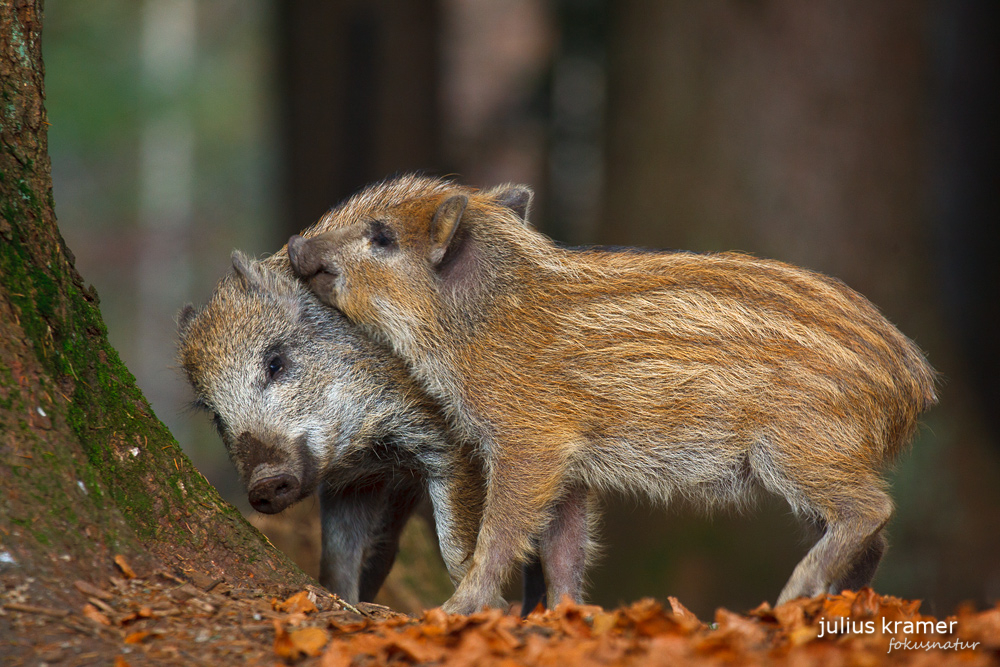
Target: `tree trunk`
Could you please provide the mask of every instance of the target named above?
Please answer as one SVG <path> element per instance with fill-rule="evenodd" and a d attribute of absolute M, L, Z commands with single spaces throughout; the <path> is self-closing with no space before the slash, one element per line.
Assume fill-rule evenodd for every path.
<path fill-rule="evenodd" d="M 73 579 L 96 581 L 111 573 L 113 556 L 122 555 L 136 570 L 172 572 L 176 576 L 205 575 L 234 582 L 250 576 L 257 587 L 279 582 L 298 587 L 310 581 L 240 516 L 194 468 L 152 410 L 107 339 L 95 291 L 85 285 L 56 226 L 48 155 L 40 38 L 42 23 L 41 0 L 17 0 L 0 5 L 0 76 L 3 97 L 0 164 L 0 489 L 0 577 L 7 584 L 29 582 L 28 599 L 60 599 Z"/>
<path fill-rule="evenodd" d="M 325 211 L 364 184 L 395 172 L 442 168 L 438 153 L 440 117 L 438 106 L 438 8 L 431 0 L 403 3 L 364 0 L 295 0 L 281 4 L 279 28 L 280 77 L 284 139 L 286 237 L 315 222 Z"/>

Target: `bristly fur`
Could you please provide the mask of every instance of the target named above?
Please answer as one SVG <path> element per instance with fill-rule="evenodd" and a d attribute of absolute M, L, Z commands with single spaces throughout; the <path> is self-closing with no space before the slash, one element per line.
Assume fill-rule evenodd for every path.
<path fill-rule="evenodd" d="M 794 571 L 779 600 L 869 583 L 886 545 L 881 532 L 893 509 L 879 473 L 912 438 L 918 415 L 936 402 L 935 375 L 918 348 L 861 296 L 836 279 L 790 265 L 737 253 L 695 254 L 561 248 L 528 226 L 507 202 L 523 201 L 528 188 L 509 185 L 482 191 L 435 179 L 407 177 L 371 186 L 327 215 L 307 237 L 289 240 L 291 266 L 315 292 L 401 356 L 418 382 L 443 405 L 454 429 L 478 443 L 485 458 L 488 487 L 483 520 L 471 569 L 445 609 L 468 613 L 494 599 L 512 564 L 526 555 L 538 538 L 552 600 L 564 593 L 579 598 L 590 537 L 588 511 L 594 497 L 611 490 L 646 496 L 663 505 L 680 496 L 706 507 L 743 504 L 761 489 L 784 497 L 796 513 L 825 527 L 825 534 Z"/>
<path fill-rule="evenodd" d="M 268 498 L 274 512 L 318 490 L 322 517 L 321 583 L 351 602 L 372 599 L 388 573 L 396 554 L 400 532 L 419 501 L 430 494 L 443 554 L 456 583 L 468 567 L 479 526 L 484 485 L 480 464 L 469 447 L 451 437 L 438 407 L 411 379 L 402 363 L 387 350 L 364 337 L 340 314 L 320 303 L 288 270 L 287 259 L 276 257 L 258 263 L 236 252 L 233 271 L 222 279 L 207 304 L 198 311 L 188 306 L 178 315 L 179 361 L 193 389 L 195 406 L 210 413 L 244 486 L 261 498 L 274 490 L 267 480 L 288 480 L 293 493 L 280 499 Z M 269 374 L 269 362 L 277 358 L 280 372 Z"/>

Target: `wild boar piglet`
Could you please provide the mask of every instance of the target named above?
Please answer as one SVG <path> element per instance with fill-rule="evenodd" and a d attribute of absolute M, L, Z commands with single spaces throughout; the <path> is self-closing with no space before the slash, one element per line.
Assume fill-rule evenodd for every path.
<path fill-rule="evenodd" d="M 221 280 L 207 304 L 198 310 L 188 306 L 179 313 L 179 361 L 195 393 L 195 405 L 209 413 L 256 511 L 274 514 L 318 491 L 320 501 L 322 534 L 320 582 L 350 602 L 373 600 L 394 562 L 402 529 L 419 502 L 430 493 L 442 554 L 456 584 L 467 568 L 478 531 L 484 488 L 481 466 L 472 448 L 452 438 L 438 407 L 414 382 L 399 359 L 388 350 L 365 337 L 338 312 L 319 302 L 290 272 L 283 252 L 261 262 L 237 253 L 233 255 L 233 271 Z"/>
<path fill-rule="evenodd" d="M 761 490 L 784 497 L 796 514 L 820 527 L 823 535 L 797 566 L 776 601 L 863 586 L 871 581 L 886 545 L 882 530 L 894 510 L 880 472 L 911 440 L 920 413 L 936 403 L 935 374 L 920 351 L 866 299 L 836 279 L 787 264 L 737 253 L 710 254 L 562 248 L 524 223 L 532 192 L 526 187 L 508 185 L 482 191 L 433 178 L 406 176 L 370 186 L 330 213 L 309 238 L 293 237 L 287 246 L 292 267 L 314 292 L 404 359 L 415 380 L 441 403 L 453 429 L 480 448 L 487 480 L 485 506 L 472 563 L 445 609 L 468 614 L 493 601 L 514 563 L 527 557 L 538 543 L 551 600 L 581 598 L 584 569 L 591 549 L 594 499 L 607 491 L 643 496 L 664 505 L 679 496 L 707 509 L 725 505 L 746 506 Z"/>

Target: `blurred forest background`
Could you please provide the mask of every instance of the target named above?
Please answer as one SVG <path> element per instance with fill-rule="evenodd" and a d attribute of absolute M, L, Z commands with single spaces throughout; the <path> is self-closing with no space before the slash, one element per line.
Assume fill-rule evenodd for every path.
<path fill-rule="evenodd" d="M 364 183 L 400 171 L 421 169 L 482 187 L 510 180 L 536 188 L 533 222 L 556 239 L 710 251 L 738 249 L 832 273 L 871 299 L 925 350 L 942 376 L 942 400 L 891 477 L 899 510 L 889 529 L 891 546 L 874 585 L 880 592 L 927 600 L 924 609 L 942 616 L 963 599 L 985 605 L 1000 599 L 1000 210 L 998 171 L 1000 108 L 1000 24 L 996 2 L 887 0 L 875 2 L 753 0 L 690 2 L 654 0 L 282 0 L 46 0 L 44 46 L 56 214 L 80 271 L 98 290 L 111 339 L 151 402 L 199 468 L 232 502 L 248 509 L 220 443 L 203 417 L 185 412 L 188 391 L 174 363 L 174 314 L 186 302 L 203 303 L 228 267 L 231 249 L 268 254 Z M 612 498 L 603 523 L 604 558 L 592 571 L 591 599 L 603 605 L 674 594 L 704 618 L 719 604 L 739 611 L 774 597 L 810 543 L 780 503 L 765 503 L 755 515 L 698 517 L 679 507 L 667 513 Z M 304 567 L 315 569 L 316 539 L 298 527 Z"/>

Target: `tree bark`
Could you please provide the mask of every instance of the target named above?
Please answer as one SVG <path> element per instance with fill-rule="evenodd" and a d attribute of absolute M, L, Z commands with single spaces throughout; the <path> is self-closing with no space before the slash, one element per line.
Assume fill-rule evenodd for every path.
<path fill-rule="evenodd" d="M 0 117 L 0 435 L 0 578 L 33 582 L 34 596 L 60 598 L 72 579 L 98 580 L 111 573 L 113 556 L 122 555 L 137 570 L 164 570 L 178 576 L 205 575 L 234 582 L 250 577 L 256 588 L 279 582 L 288 586 L 302 586 L 310 581 L 232 508 L 196 470 L 152 410 L 107 339 L 94 288 L 86 287 L 58 230 L 54 213 L 47 139 L 40 37 L 42 22 L 41 0 L 17 0 L 0 5 L 0 77 L 3 101 Z"/>

